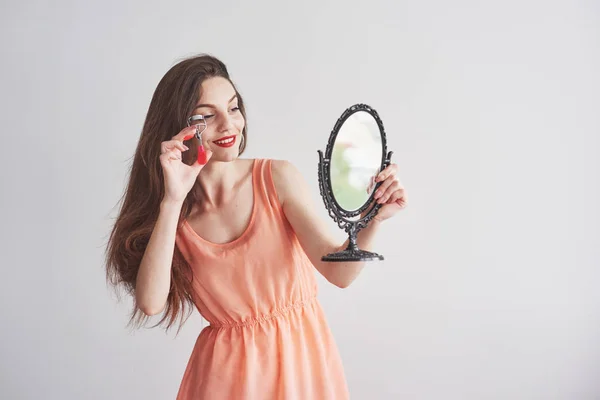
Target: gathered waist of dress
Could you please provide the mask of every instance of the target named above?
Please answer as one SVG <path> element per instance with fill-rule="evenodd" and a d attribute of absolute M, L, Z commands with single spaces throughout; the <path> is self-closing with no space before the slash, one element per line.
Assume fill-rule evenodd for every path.
<path fill-rule="evenodd" d="M 270 313 L 257 316 L 252 316 L 241 321 L 223 322 L 211 322 L 207 328 L 219 329 L 231 329 L 247 327 L 262 323 L 262 322 L 277 318 L 288 314 L 294 310 L 302 308 L 312 304 L 317 301 L 317 296 L 314 295 L 309 298 L 297 301 L 291 303 L 277 308 Z"/>

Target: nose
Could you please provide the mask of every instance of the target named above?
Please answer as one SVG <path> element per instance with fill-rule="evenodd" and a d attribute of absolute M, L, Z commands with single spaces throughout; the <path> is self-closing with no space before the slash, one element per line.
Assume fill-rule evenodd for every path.
<path fill-rule="evenodd" d="M 234 129 L 235 125 L 234 127 L 233 118 L 229 115 L 226 114 L 220 119 L 218 128 L 219 132 L 226 132 Z"/>

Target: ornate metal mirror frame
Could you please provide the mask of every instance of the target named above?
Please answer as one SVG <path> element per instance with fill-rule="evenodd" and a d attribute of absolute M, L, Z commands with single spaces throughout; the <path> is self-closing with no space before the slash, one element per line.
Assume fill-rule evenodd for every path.
<path fill-rule="evenodd" d="M 352 211 L 346 210 L 337 202 L 333 193 L 331 181 L 331 160 L 334 143 L 343 124 L 352 114 L 361 111 L 369 113 L 376 120 L 381 136 L 382 151 L 380 172 L 390 164 L 393 152 L 387 152 L 387 142 L 383 124 L 377 112 L 367 104 L 357 104 L 346 109 L 336 123 L 330 135 L 325 154 L 320 150 L 318 150 L 319 157 L 318 174 L 320 193 L 331 218 L 338 224 L 339 228 L 345 230 L 349 237 L 348 247 L 342 251 L 328 254 L 322 257 L 322 261 L 337 262 L 384 260 L 383 255 L 359 249 L 357 245 L 357 233 L 366 226 L 377 214 L 382 205 L 377 203 L 372 197 L 382 182 L 378 182 L 371 192 L 369 197 L 361 207 Z"/>

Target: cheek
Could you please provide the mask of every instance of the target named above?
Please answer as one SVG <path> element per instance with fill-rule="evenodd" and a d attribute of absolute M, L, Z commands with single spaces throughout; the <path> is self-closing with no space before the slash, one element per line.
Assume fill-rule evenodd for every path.
<path fill-rule="evenodd" d="M 210 140 L 215 139 L 219 137 L 218 131 L 213 127 L 209 126 L 204 132 L 202 136 L 203 136 L 203 139 Z"/>
<path fill-rule="evenodd" d="M 237 129 L 241 132 L 245 126 L 245 121 L 242 115 L 236 120 L 235 124 Z"/>

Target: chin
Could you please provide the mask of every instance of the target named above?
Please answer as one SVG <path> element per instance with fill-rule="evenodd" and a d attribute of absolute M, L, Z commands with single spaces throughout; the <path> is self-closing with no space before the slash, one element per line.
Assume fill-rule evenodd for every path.
<path fill-rule="evenodd" d="M 233 149 L 234 148 L 223 151 L 223 149 L 218 149 L 217 151 L 213 151 L 213 153 L 210 160 L 212 161 L 223 162 L 230 162 L 234 161 L 239 158 L 238 154 L 239 150 L 237 148 Z"/>

